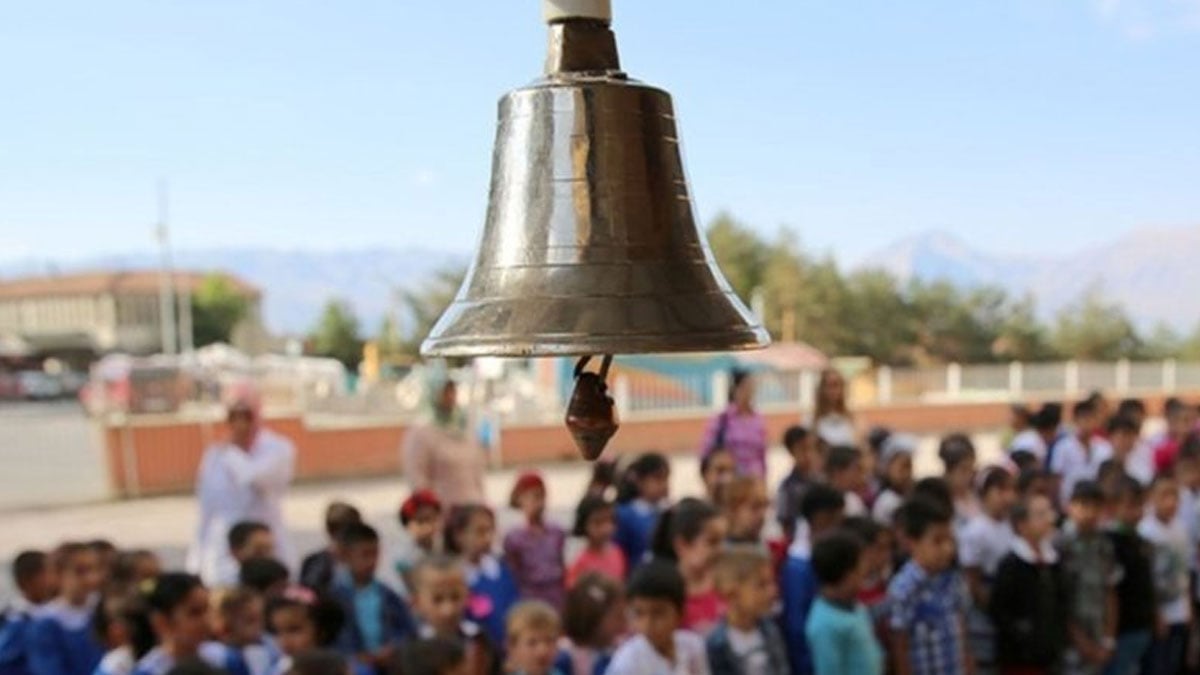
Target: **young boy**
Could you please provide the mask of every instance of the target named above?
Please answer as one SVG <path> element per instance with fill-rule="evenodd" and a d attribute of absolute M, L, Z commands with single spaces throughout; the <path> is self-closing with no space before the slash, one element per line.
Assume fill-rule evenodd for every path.
<path fill-rule="evenodd" d="M 542 601 L 523 601 L 512 608 L 506 620 L 507 666 L 505 671 L 511 675 L 562 675 L 562 671 L 556 668 L 558 653 L 557 643 L 561 633 L 561 622 L 558 614 L 554 608 Z"/>
<path fill-rule="evenodd" d="M 45 605 L 38 613 L 29 630 L 27 660 L 30 675 L 74 675 L 78 673 L 91 673 L 101 660 L 104 650 L 93 630 L 92 624 L 101 575 L 99 557 L 95 550 L 82 543 L 65 543 L 58 548 L 52 557 L 57 568 L 59 579 L 59 598 Z"/>
<path fill-rule="evenodd" d="M 776 516 L 787 540 L 790 541 L 795 532 L 796 522 L 800 515 L 801 500 L 807 491 L 816 481 L 817 462 L 815 437 L 804 427 L 796 425 L 786 429 L 782 440 L 784 447 L 793 459 L 793 469 L 779 486 L 776 502 Z"/>
<path fill-rule="evenodd" d="M 12 564 L 13 581 L 20 594 L 3 613 L 0 623 L 0 673 L 7 675 L 28 675 L 27 652 L 27 636 L 35 616 L 42 606 L 56 595 L 55 580 L 47 554 L 40 551 L 23 551 L 17 555 Z"/>
<path fill-rule="evenodd" d="M 337 559 L 337 540 L 342 529 L 348 525 L 362 522 L 362 516 L 357 508 L 345 502 L 335 500 L 327 506 L 325 514 L 325 530 L 328 541 L 327 546 L 306 556 L 302 562 L 299 579 L 302 584 L 317 591 L 326 591 L 332 582 Z"/>
<path fill-rule="evenodd" d="M 1182 670 L 1191 620 L 1190 565 L 1194 550 L 1191 545 L 1182 519 L 1177 518 L 1180 501 L 1178 482 L 1168 472 L 1155 478 L 1150 491 L 1150 508 L 1138 524 L 1138 533 L 1154 547 L 1153 567 L 1154 583 L 1157 600 L 1157 625 L 1161 627 L 1151 646 L 1146 675 L 1172 675 Z"/>
<path fill-rule="evenodd" d="M 1127 473 L 1146 485 L 1152 481 L 1154 474 L 1153 456 L 1148 446 L 1141 442 L 1141 425 L 1134 417 L 1118 415 L 1110 419 L 1107 426 L 1108 439 L 1113 451 L 1113 458 Z"/>
<path fill-rule="evenodd" d="M 867 485 L 867 477 L 862 453 L 858 448 L 847 446 L 836 446 L 830 449 L 826 462 L 825 471 L 829 485 L 842 492 L 845 500 L 845 515 L 850 516 L 867 515 L 867 510 L 861 494 Z"/>
<path fill-rule="evenodd" d="M 618 648 L 605 675 L 644 675 L 648 673 L 678 675 L 710 675 L 705 647 L 698 635 L 680 629 L 686 593 L 684 580 L 675 563 L 660 560 L 653 560 L 636 567 L 628 583 L 626 593 L 634 636 L 627 640 Z"/>
<path fill-rule="evenodd" d="M 237 567 L 222 571 L 221 577 L 218 581 L 218 586 L 227 587 L 236 585 L 238 572 L 242 564 L 247 560 L 254 558 L 275 557 L 275 542 L 270 528 L 261 522 L 253 521 L 241 521 L 232 526 L 228 533 L 227 538 L 230 554 Z"/>
<path fill-rule="evenodd" d="M 273 597 L 281 592 L 287 587 L 289 579 L 289 571 L 282 563 L 272 557 L 258 557 L 248 559 L 242 564 L 239 574 L 238 585 L 258 591 L 263 597 Z"/>
<path fill-rule="evenodd" d="M 1125 475 L 1119 482 L 1113 497 L 1113 524 L 1109 534 L 1121 574 L 1116 589 L 1118 612 L 1117 635 L 1113 658 L 1106 671 L 1110 673 L 1128 673 L 1137 668 L 1150 645 L 1156 621 L 1155 587 L 1152 569 L 1153 547 L 1139 535 L 1136 529 L 1143 515 L 1146 499 L 1146 488 L 1134 478 Z"/>
<path fill-rule="evenodd" d="M 864 545 L 854 534 L 844 531 L 834 533 L 817 542 L 813 551 L 812 565 L 820 586 L 820 596 L 815 602 L 806 626 L 806 636 L 811 649 L 815 672 L 821 675 L 882 675 L 884 668 L 883 652 L 875 637 L 873 623 L 868 611 L 857 599 L 868 573 L 868 563 Z"/>
<path fill-rule="evenodd" d="M 414 492 L 402 503 L 398 516 L 402 527 L 400 540 L 397 546 L 394 558 L 395 569 L 403 583 L 405 592 L 411 593 L 412 581 L 412 571 L 421 560 L 440 551 L 440 536 L 442 529 L 443 506 L 433 491 L 425 489 Z"/>
<path fill-rule="evenodd" d="M 1067 610 L 1068 647 L 1064 661 L 1068 675 L 1099 675 L 1113 656 L 1117 618 L 1115 584 L 1119 575 L 1112 543 L 1100 528 L 1106 500 L 1099 484 L 1092 481 L 1080 481 L 1074 488 L 1068 507 L 1069 520 L 1063 529 L 1060 547 L 1070 600 Z"/>
<path fill-rule="evenodd" d="M 955 543 L 952 527 L 953 514 L 937 503 L 920 496 L 909 501 L 902 507 L 899 519 L 912 557 L 890 582 L 888 595 L 895 674 L 900 675 L 959 675 L 973 673 L 973 664 L 965 643 L 965 617 L 970 601 L 962 576 L 954 569 Z"/>
<path fill-rule="evenodd" d="M 1074 424 L 1073 433 L 1065 436 L 1053 446 L 1047 461 L 1048 468 L 1060 480 L 1058 503 L 1064 505 L 1068 502 L 1075 484 L 1081 480 L 1092 480 L 1096 479 L 1100 464 L 1112 456 L 1112 448 L 1105 440 L 1096 436 L 1101 423 L 1095 403 L 1090 399 L 1077 402 L 1072 409 L 1072 417 Z"/>
<path fill-rule="evenodd" d="M 1010 553 L 1000 563 L 990 597 L 989 609 L 996 633 L 996 660 L 1001 675 L 1047 675 L 1056 670 L 1066 638 L 1067 597 L 1057 553 L 1051 544 L 1056 514 L 1048 497 L 1037 495 L 1018 502 L 1013 508 L 1011 517 L 1015 535 Z"/>
<path fill-rule="evenodd" d="M 466 672 L 474 674 L 501 673 L 501 665 L 496 649 L 480 626 L 466 619 L 469 591 L 464 568 L 458 560 L 439 554 L 424 558 L 413 570 L 413 609 L 418 621 L 416 632 L 421 641 L 436 639 L 448 640 L 460 645 L 466 654 Z"/>
<path fill-rule="evenodd" d="M 844 519 L 845 505 L 844 493 L 828 485 L 816 484 L 810 488 L 802 500 L 801 515 L 794 541 L 789 549 L 781 574 L 781 590 L 783 609 L 780 619 L 792 672 L 796 675 L 807 675 L 813 672 L 805 631 L 809 613 L 818 593 L 818 585 L 811 563 L 812 542 L 836 529 Z"/>
<path fill-rule="evenodd" d="M 771 619 L 773 607 L 779 595 L 771 558 L 763 550 L 750 546 L 741 545 L 728 549 L 720 554 L 714 569 L 714 584 L 727 608 L 725 615 L 707 639 L 706 645 L 710 669 L 713 675 L 742 675 L 748 673 L 786 673 L 789 668 L 786 649 L 778 628 Z"/>
<path fill-rule="evenodd" d="M 342 565 L 336 573 L 332 591 L 346 613 L 347 621 L 337 642 L 343 653 L 355 655 L 361 662 L 380 670 L 385 669 L 391 661 L 395 647 L 405 638 L 413 634 L 415 629 L 410 611 L 404 600 L 375 578 L 380 555 L 379 535 L 371 526 L 357 522 L 342 529 L 339 539 Z"/>
<path fill-rule="evenodd" d="M 217 613 L 214 632 L 226 649 L 226 657 L 224 668 L 230 675 L 267 675 L 274 673 L 281 657 L 279 652 L 270 641 L 264 639 L 264 604 L 262 596 L 252 589 L 241 587 L 223 593 L 216 604 Z"/>

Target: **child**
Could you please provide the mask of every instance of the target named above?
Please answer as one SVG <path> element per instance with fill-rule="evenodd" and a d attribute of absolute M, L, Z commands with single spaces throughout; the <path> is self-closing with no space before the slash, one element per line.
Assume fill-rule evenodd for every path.
<path fill-rule="evenodd" d="M 798 525 L 796 536 L 788 552 L 781 575 L 782 614 L 780 618 L 793 675 L 808 675 L 812 673 L 812 664 L 805 634 L 808 617 L 818 591 L 818 586 L 811 562 L 811 547 L 813 542 L 836 529 L 844 519 L 845 499 L 844 493 L 825 484 L 816 484 L 809 489 L 802 501 L 801 511 L 802 519 Z"/>
<path fill-rule="evenodd" d="M 1068 673 L 1078 675 L 1098 675 L 1114 654 L 1116 624 L 1116 599 L 1114 587 L 1118 574 L 1112 542 L 1100 529 L 1105 499 L 1100 486 L 1094 481 L 1080 481 L 1075 487 L 1068 505 L 1068 523 L 1064 526 L 1061 547 L 1064 574 L 1070 593 L 1070 602 L 1067 613 L 1067 628 L 1070 639 L 1064 662 Z"/>
<path fill-rule="evenodd" d="M 873 622 L 878 628 L 878 636 L 882 640 L 886 635 L 883 611 L 884 613 L 888 582 L 893 570 L 893 540 L 892 531 L 874 520 L 864 516 L 844 519 L 842 526 L 844 530 L 856 536 L 862 544 L 862 555 L 866 569 L 866 573 L 857 599 L 869 612 Z"/>
<path fill-rule="evenodd" d="M 1053 505 L 1046 496 L 1036 495 L 1017 503 L 1012 510 L 1012 524 L 1016 535 L 1012 540 L 1012 549 L 998 567 L 989 606 L 996 634 L 995 651 L 1001 675 L 1046 675 L 1056 671 L 1067 636 L 1066 626 L 1067 608 L 1066 588 L 1056 552 L 1051 543 L 1056 515 Z"/>
<path fill-rule="evenodd" d="M 1124 471 L 1146 485 L 1152 481 L 1155 471 L 1152 457 L 1148 447 L 1141 442 L 1141 427 L 1139 421 L 1132 417 L 1119 414 L 1110 419 L 1107 426 L 1108 439 L 1112 450 L 1112 457 Z"/>
<path fill-rule="evenodd" d="M 786 673 L 788 669 L 787 652 L 779 630 L 772 618 L 773 609 L 779 595 L 772 563 L 766 552 L 753 547 L 737 546 L 721 553 L 714 568 L 716 587 L 727 607 L 726 615 L 707 638 L 706 645 L 710 669 L 713 675 L 741 675 L 745 673 Z"/>
<path fill-rule="evenodd" d="M 694 633 L 680 629 L 686 592 L 685 582 L 675 564 L 664 560 L 653 560 L 635 568 L 630 578 L 626 592 L 635 635 L 619 647 L 605 675 L 645 675 L 649 673 L 679 675 L 709 675 L 705 645 Z"/>
<path fill-rule="evenodd" d="M 1138 533 L 1153 546 L 1153 570 L 1158 612 L 1158 625 L 1163 627 L 1156 636 L 1144 662 L 1143 671 L 1146 675 L 1172 675 L 1182 671 L 1191 619 L 1189 566 L 1194 550 L 1189 543 L 1188 534 L 1181 518 L 1177 518 L 1180 503 L 1178 482 L 1167 472 L 1155 478 L 1150 491 L 1150 509 L 1142 518 L 1137 529 Z"/>
<path fill-rule="evenodd" d="M 158 556 L 149 550 L 139 549 L 119 552 L 115 562 L 110 580 L 110 586 L 119 589 L 133 589 L 145 581 L 153 579 L 162 573 L 162 567 Z"/>
<path fill-rule="evenodd" d="M 581 577 L 571 588 L 566 597 L 564 613 L 564 629 L 566 634 L 560 646 L 567 653 L 572 675 L 603 675 L 618 641 L 626 632 L 625 605 L 619 581 L 593 573 Z"/>
<path fill-rule="evenodd" d="M 145 653 L 134 668 L 134 675 L 165 675 L 178 664 L 198 659 L 214 667 L 223 668 L 227 655 L 222 645 L 208 641 L 210 608 L 208 592 L 197 576 L 180 573 L 165 573 L 143 585 L 141 591 L 144 604 L 142 611 L 132 622 L 132 642 L 135 653 Z"/>
<path fill-rule="evenodd" d="M 621 549 L 630 568 L 643 561 L 649 547 L 651 538 L 669 491 L 670 468 L 666 459 L 658 453 L 648 453 L 638 457 L 627 469 L 617 499 L 617 529 L 615 540 Z"/>
<path fill-rule="evenodd" d="M 360 661 L 379 670 L 386 668 L 392 657 L 396 646 L 414 632 L 414 623 L 408 606 L 400 596 L 375 578 L 380 556 L 379 536 L 375 529 L 363 523 L 349 524 L 341 530 L 338 543 L 342 564 L 335 574 L 332 590 L 333 597 L 340 602 L 347 617 L 339 641 L 340 650 L 345 654 L 354 656 Z"/>
<path fill-rule="evenodd" d="M 765 525 L 770 502 L 768 498 L 764 481 L 757 477 L 745 475 L 736 477 L 724 485 L 719 491 L 719 498 L 716 503 L 721 509 L 727 524 L 727 539 L 729 543 L 763 546 L 762 530 Z"/>
<path fill-rule="evenodd" d="M 890 527 L 894 519 L 895 512 L 911 492 L 913 480 L 913 466 L 912 457 L 917 447 L 917 439 L 909 434 L 893 433 L 883 443 L 880 455 L 880 462 L 882 469 L 881 490 L 872 506 L 871 516 L 880 524 Z"/>
<path fill-rule="evenodd" d="M 101 581 L 100 562 L 96 550 L 83 543 L 65 543 L 58 548 L 53 557 L 57 569 L 59 582 L 59 597 L 38 610 L 27 634 L 27 665 L 31 675 L 73 675 L 77 673 L 91 673 L 99 663 L 105 651 L 94 635 L 92 623 Z"/>
<path fill-rule="evenodd" d="M 626 563 L 623 552 L 612 540 L 616 529 L 614 504 L 602 496 L 590 495 L 583 498 L 577 508 L 573 535 L 586 539 L 586 545 L 567 571 L 566 585 L 569 589 L 583 576 L 591 571 L 608 577 L 616 581 L 624 581 L 626 573 Z"/>
<path fill-rule="evenodd" d="M 423 558 L 440 552 L 441 541 L 438 535 L 442 529 L 443 508 L 441 502 L 431 490 L 424 489 L 412 493 L 401 505 L 398 516 L 402 527 L 394 559 L 395 570 L 403 583 L 406 593 L 411 589 L 411 572 Z"/>
<path fill-rule="evenodd" d="M 969 606 L 968 592 L 961 576 L 953 567 L 955 548 L 952 524 L 954 516 L 937 503 L 917 496 L 902 506 L 900 519 L 911 558 L 890 582 L 888 597 L 895 672 L 899 675 L 959 675 L 973 671 L 964 638 L 965 614 Z"/>
<path fill-rule="evenodd" d="M 783 437 L 783 445 L 793 460 L 792 470 L 779 486 L 776 502 L 776 516 L 783 531 L 786 540 L 790 541 L 794 535 L 797 520 L 800 516 L 800 503 L 807 489 L 816 482 L 818 462 L 815 437 L 803 426 L 793 425 L 786 430 Z"/>
<path fill-rule="evenodd" d="M 461 556 L 465 565 L 470 594 L 467 613 L 471 620 L 479 623 L 495 644 L 504 644 L 504 620 L 509 609 L 517 602 L 519 595 L 515 581 L 506 564 L 491 553 L 495 531 L 495 518 L 490 509 L 481 505 L 464 505 L 451 510 L 447 523 L 445 548 L 448 554 Z"/>
<path fill-rule="evenodd" d="M 1155 588 L 1153 570 L 1153 546 L 1139 535 L 1136 529 L 1142 519 L 1146 500 L 1146 488 L 1132 477 L 1123 476 L 1113 496 L 1113 512 L 1114 520 L 1109 533 L 1118 567 L 1122 571 L 1116 589 L 1118 612 L 1117 635 L 1113 658 L 1106 669 L 1106 673 L 1125 674 L 1138 668 L 1151 643 L 1156 620 Z"/>
<path fill-rule="evenodd" d="M 1067 504 L 1075 484 L 1081 480 L 1094 480 L 1097 476 L 1099 465 L 1112 456 L 1112 450 L 1107 441 L 1095 435 L 1100 428 L 1101 419 L 1095 403 L 1090 400 L 1083 400 L 1075 404 L 1072 410 L 1072 415 L 1075 426 L 1073 433 L 1063 436 L 1061 440 L 1053 446 L 1048 456 L 1047 465 L 1050 472 L 1059 478 L 1060 484 L 1059 504 Z"/>
<path fill-rule="evenodd" d="M 866 608 L 857 601 L 867 575 L 869 565 L 861 542 L 849 532 L 837 532 L 823 538 L 814 546 L 812 564 L 815 575 L 820 585 L 820 595 L 815 602 L 807 621 L 805 636 L 811 648 L 814 670 L 821 675 L 882 675 L 884 671 L 883 652 L 875 637 L 871 618 Z"/>
<path fill-rule="evenodd" d="M 995 633 L 988 610 L 991 586 L 1000 563 L 1011 551 L 1014 536 L 1010 520 L 1010 512 L 1016 500 L 1015 482 L 1011 474 L 1003 467 L 991 467 L 980 474 L 979 497 L 981 509 L 958 534 L 959 560 L 965 575 L 972 602 L 967 621 L 968 640 L 978 666 L 987 670 L 994 664 Z"/>
<path fill-rule="evenodd" d="M 413 608 L 419 620 L 417 636 L 423 639 L 435 637 L 455 640 L 463 645 L 468 663 L 468 672 L 476 674 L 500 672 L 501 663 L 493 643 L 481 627 L 468 619 L 469 588 L 464 570 L 457 560 L 440 554 L 424 559 L 413 572 L 414 584 Z"/>
<path fill-rule="evenodd" d="M 245 561 L 254 558 L 264 558 L 275 557 L 275 543 L 271 530 L 265 524 L 255 521 L 243 521 L 237 523 L 229 530 L 227 538 L 231 556 L 237 567 L 222 571 L 218 586 L 236 586 L 238 570 Z"/>
<path fill-rule="evenodd" d="M 705 487 L 705 493 L 710 501 L 715 501 L 719 489 L 737 475 L 737 468 L 732 452 L 726 448 L 716 448 L 702 456 L 700 462 L 700 469 L 701 477 Z"/>
<path fill-rule="evenodd" d="M 517 584 L 521 596 L 526 599 L 541 599 L 560 612 L 565 594 L 564 582 L 565 578 L 564 550 L 566 538 L 566 532 L 556 525 L 545 522 L 546 496 L 545 484 L 541 476 L 533 471 L 518 476 L 510 497 L 510 506 L 521 511 L 525 519 L 525 526 L 514 529 L 506 535 L 503 545 L 505 560 Z"/>
<path fill-rule="evenodd" d="M 674 562 L 685 580 L 686 597 L 681 618 L 681 627 L 705 635 L 715 626 L 722 613 L 722 603 L 713 583 L 713 566 L 725 538 L 726 528 L 724 520 L 714 506 L 706 502 L 690 497 L 684 499 L 666 511 L 659 520 L 652 547 L 655 558 Z"/>
<path fill-rule="evenodd" d="M 402 647 L 398 661 L 400 675 L 470 675 L 466 651 L 460 641 L 452 639 L 435 637 L 431 638 L 410 640 Z"/>
<path fill-rule="evenodd" d="M 336 644 L 346 622 L 345 613 L 336 600 L 303 586 L 294 585 L 287 587 L 268 601 L 266 611 L 266 624 L 281 655 L 276 668 L 276 673 L 287 673 L 298 656 L 316 649 L 330 648 Z M 355 662 L 350 665 L 354 675 L 370 675 L 372 671 L 363 664 Z"/>
<path fill-rule="evenodd" d="M 332 583 L 337 555 L 337 540 L 341 529 L 350 524 L 362 522 L 362 516 L 356 507 L 341 501 L 333 501 L 327 507 L 325 513 L 325 527 L 328 543 L 326 547 L 310 554 L 303 559 L 299 579 L 302 584 L 310 588 L 326 591 Z"/>
<path fill-rule="evenodd" d="M 280 656 L 274 644 L 264 639 L 265 626 L 263 597 L 254 590 L 242 587 L 223 592 L 217 603 L 217 617 L 215 634 L 226 648 L 227 656 L 224 668 L 231 675 L 270 675 L 278 663 Z"/>
<path fill-rule="evenodd" d="M 510 611 L 506 623 L 507 645 L 507 661 L 506 672 L 513 675 L 564 675 L 555 666 L 558 653 L 557 645 L 561 630 L 561 623 L 556 609 L 543 602 L 534 600 L 520 602 Z"/>
<path fill-rule="evenodd" d="M 13 581 L 19 593 L 15 600 L 0 616 L 0 673 L 7 675 L 27 675 L 27 636 L 35 615 L 43 605 L 51 600 L 57 593 L 55 588 L 56 580 L 52 572 L 48 556 L 44 552 L 31 550 L 18 553 L 12 564 Z"/>
<path fill-rule="evenodd" d="M 93 627 L 97 638 L 107 651 L 97 667 L 94 675 L 131 675 L 136 663 L 145 653 L 135 652 L 132 637 L 136 617 L 144 611 L 139 592 L 125 588 L 109 586 L 115 590 L 105 592 L 98 604 L 93 622 Z"/>
<path fill-rule="evenodd" d="M 845 501 L 845 515 L 849 516 L 864 515 L 868 513 L 861 495 L 867 485 L 867 477 L 861 451 L 852 446 L 835 446 L 829 450 L 826 460 L 825 472 L 829 485 L 843 492 Z"/>
<path fill-rule="evenodd" d="M 972 441 L 965 434 L 955 433 L 942 438 L 939 448 L 939 457 L 943 463 L 945 479 L 949 487 L 954 506 L 954 530 L 958 533 L 979 511 L 979 504 L 973 490 L 976 466 L 976 452 Z"/>
<path fill-rule="evenodd" d="M 260 593 L 263 597 L 270 597 L 276 594 L 289 584 L 289 573 L 286 567 L 279 561 L 271 557 L 258 557 L 246 560 L 241 566 L 238 579 L 238 584 L 252 589 Z"/>

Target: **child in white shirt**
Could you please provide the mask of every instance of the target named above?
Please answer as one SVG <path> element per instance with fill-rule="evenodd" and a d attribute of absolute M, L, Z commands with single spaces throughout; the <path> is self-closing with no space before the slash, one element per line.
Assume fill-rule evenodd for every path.
<path fill-rule="evenodd" d="M 686 597 L 685 583 L 677 567 L 670 562 L 654 560 L 636 568 L 627 585 L 626 595 L 635 634 L 618 649 L 605 675 L 710 675 L 705 645 L 698 635 L 679 629 Z"/>

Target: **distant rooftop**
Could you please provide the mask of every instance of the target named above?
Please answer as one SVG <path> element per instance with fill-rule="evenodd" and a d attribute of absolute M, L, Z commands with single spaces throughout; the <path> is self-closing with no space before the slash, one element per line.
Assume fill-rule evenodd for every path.
<path fill-rule="evenodd" d="M 0 281 L 0 299 L 70 295 L 127 294 L 149 294 L 159 292 L 160 272 L 147 270 L 132 271 L 104 271 L 17 278 Z M 242 294 L 255 297 L 262 295 L 258 288 L 239 278 L 224 272 L 208 272 L 180 270 L 173 273 L 175 288 L 179 291 L 187 290 L 194 293 L 198 290 L 205 279 L 211 276 L 218 276 L 227 280 Z"/>

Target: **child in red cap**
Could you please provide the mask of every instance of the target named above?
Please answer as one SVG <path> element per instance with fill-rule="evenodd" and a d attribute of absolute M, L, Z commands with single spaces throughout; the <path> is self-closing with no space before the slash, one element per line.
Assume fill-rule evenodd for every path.
<path fill-rule="evenodd" d="M 504 538 L 504 550 L 506 561 L 515 578 L 522 600 L 542 600 L 561 612 L 565 595 L 565 576 L 564 549 L 566 534 L 562 528 L 545 522 L 546 490 L 542 477 L 537 472 L 526 472 L 518 477 L 511 493 L 510 505 L 521 511 L 526 520 L 525 526 L 513 530 Z"/>
<path fill-rule="evenodd" d="M 411 575 L 421 561 L 428 557 L 441 552 L 443 513 L 442 503 L 432 490 L 423 489 L 412 493 L 401 505 L 398 516 L 402 528 L 400 540 L 394 558 L 395 569 L 407 589 L 411 589 Z"/>

